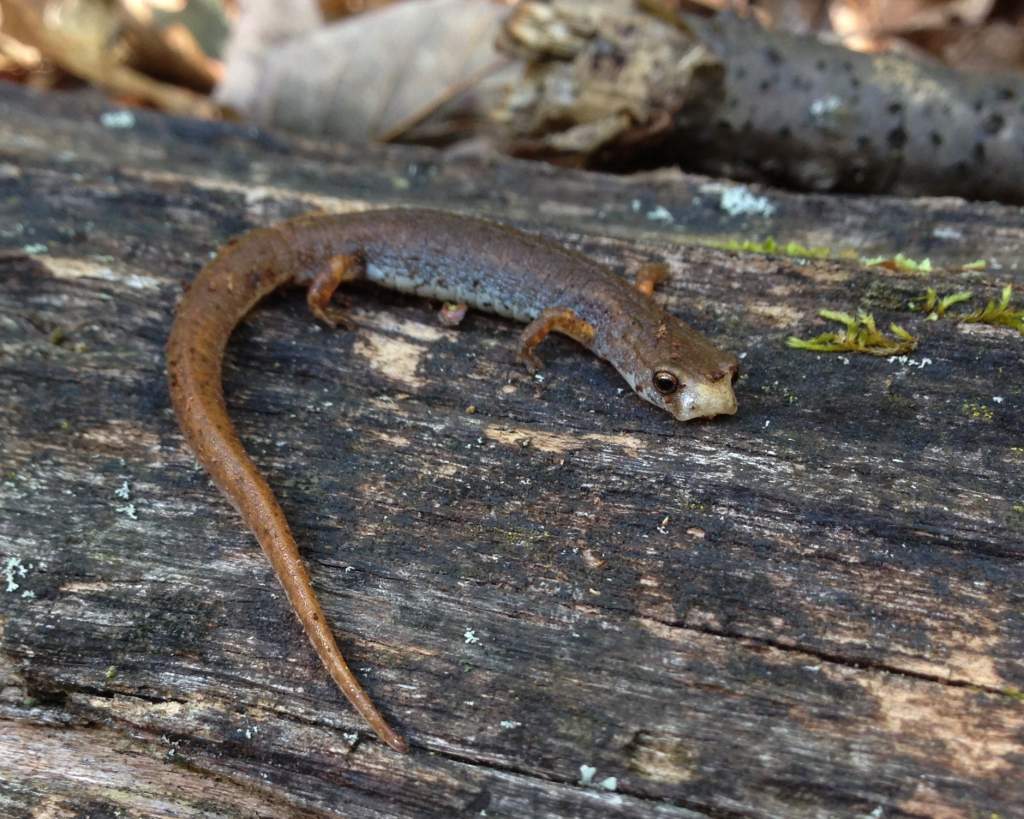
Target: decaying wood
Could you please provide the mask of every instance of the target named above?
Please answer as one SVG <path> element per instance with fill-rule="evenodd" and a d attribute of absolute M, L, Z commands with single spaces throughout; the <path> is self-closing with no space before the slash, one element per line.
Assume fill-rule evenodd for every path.
<path fill-rule="evenodd" d="M 629 167 L 679 164 L 685 170 L 789 185 L 799 189 L 958 196 L 1024 203 L 1024 178 L 1018 171 L 1024 155 L 1024 79 L 1015 74 L 971 74 L 890 54 L 861 54 L 808 37 L 764 30 L 752 22 L 724 14 L 708 19 L 683 14 L 665 22 L 637 7 L 667 5 L 653 0 L 639 4 L 629 0 L 532 0 L 518 5 L 505 22 L 501 44 L 530 65 L 525 77 L 499 110 L 504 142 L 511 152 L 595 167 Z"/>
<path fill-rule="evenodd" d="M 993 296 L 1008 281 L 1024 292 L 1020 210 L 951 200 L 832 199 L 759 189 L 762 207 L 737 213 L 706 180 L 678 176 L 620 179 L 505 161 L 456 160 L 414 149 L 351 149 L 283 140 L 252 129 L 137 114 L 110 119 L 99 102 L 36 96 L 0 85 L 0 813 L 216 815 L 756 817 L 1017 815 L 1024 804 L 1022 465 L 1022 337 L 1010 330 L 927 321 L 904 306 L 927 286 Z M 626 272 L 659 258 L 674 272 L 658 298 L 744 359 L 737 417 L 681 426 L 630 394 L 612 370 L 562 339 L 545 342 L 545 378 L 531 379 L 513 362 L 517 325 L 472 313 L 457 331 L 440 326 L 429 303 L 365 287 L 352 292 L 358 333 L 326 332 L 309 319 L 299 293 L 274 298 L 254 312 L 230 345 L 225 390 L 243 438 L 281 497 L 344 650 L 376 699 L 412 740 L 413 754 L 402 758 L 371 738 L 316 662 L 256 545 L 186 451 L 168 408 L 162 351 L 177 293 L 228 235 L 314 207 L 337 209 L 398 204 L 439 205 L 504 219 L 580 248 Z M 819 308 L 872 309 L 883 325 L 895 318 L 922 339 L 912 360 L 819 356 L 785 348 L 786 335 L 817 333 Z M 930 255 L 937 266 L 988 258 L 987 271 L 914 277 L 846 263 L 735 254 L 691 243 L 756 233 L 876 254 Z"/>

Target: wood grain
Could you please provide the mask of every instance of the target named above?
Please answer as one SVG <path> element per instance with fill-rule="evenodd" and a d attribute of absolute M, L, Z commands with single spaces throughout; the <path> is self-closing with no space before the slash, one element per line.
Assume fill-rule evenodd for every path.
<path fill-rule="evenodd" d="M 456 159 L 410 149 L 362 150 L 285 140 L 241 126 L 203 124 L 135 111 L 132 128 L 105 128 L 96 99 L 40 97 L 0 84 L 0 566 L 0 814 L 133 811 L 139 815 L 538 816 L 1012 816 L 1024 810 L 1024 546 L 1022 344 L 1014 331 L 925 320 L 902 309 L 923 287 L 970 288 L 982 299 L 1011 282 L 1023 293 L 1021 210 L 948 200 L 834 199 L 761 190 L 777 207 L 771 222 L 726 214 L 695 178 L 609 178 L 498 160 Z M 232 233 L 315 207 L 338 209 L 401 204 L 445 205 L 541 231 L 626 271 L 660 258 L 674 271 L 659 298 L 744 361 L 736 418 L 681 426 L 631 395 L 613 371 L 563 339 L 545 343 L 545 377 L 532 379 L 513 362 L 518 325 L 472 313 L 457 331 L 440 326 L 429 303 L 362 286 L 351 293 L 358 333 L 326 332 L 311 321 L 298 292 L 268 299 L 234 336 L 224 386 L 242 437 L 280 496 L 345 652 L 377 701 L 412 740 L 413 754 L 400 758 L 369 737 L 316 662 L 254 542 L 185 450 L 167 402 L 162 353 L 176 296 L 205 259 Z M 987 257 L 987 272 L 914 278 L 852 264 L 739 254 L 693 245 L 693 238 L 760 234 L 877 252 L 929 253 L 937 266 Z M 870 309 L 922 337 L 912 361 L 814 355 L 785 348 L 786 335 L 820 333 L 819 308 Z M 673 214 L 673 224 L 647 216 L 656 203 Z"/>

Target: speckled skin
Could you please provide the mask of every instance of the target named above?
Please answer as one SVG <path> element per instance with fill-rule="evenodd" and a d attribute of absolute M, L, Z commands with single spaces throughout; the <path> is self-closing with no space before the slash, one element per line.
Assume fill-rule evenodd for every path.
<path fill-rule="evenodd" d="M 221 384 L 222 356 L 232 330 L 260 299 L 283 284 L 305 285 L 326 300 L 342 276 L 363 275 L 371 281 L 402 291 L 455 302 L 532 324 L 524 334 L 523 357 L 529 362 L 531 347 L 552 330 L 570 333 L 613 364 L 640 395 L 683 420 L 736 412 L 732 383 L 737 369 L 736 359 L 666 312 L 644 294 L 592 260 L 543 239 L 482 220 L 425 210 L 383 210 L 343 215 L 309 215 L 253 231 L 228 243 L 197 277 L 179 305 L 167 347 L 170 394 L 179 423 L 192 450 L 261 544 L 320 658 L 346 696 L 385 742 L 398 751 L 408 750 L 404 739 L 390 728 L 352 674 L 336 646 L 283 513 L 265 480 L 244 450 L 227 415 Z M 662 395 L 652 384 L 653 373 L 670 371 L 681 385 L 671 396 Z"/>

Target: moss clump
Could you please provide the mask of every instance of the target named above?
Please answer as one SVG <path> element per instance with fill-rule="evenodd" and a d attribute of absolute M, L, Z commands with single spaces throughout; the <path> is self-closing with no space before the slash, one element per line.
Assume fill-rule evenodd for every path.
<path fill-rule="evenodd" d="M 969 300 L 973 295 L 971 291 L 959 291 L 940 298 L 935 288 L 928 288 L 921 298 L 913 300 L 908 304 L 911 310 L 927 313 L 927 320 L 933 321 L 943 317 L 949 308 L 956 304 Z"/>
<path fill-rule="evenodd" d="M 929 258 L 918 261 L 906 256 L 901 253 L 897 253 L 893 256 L 881 256 L 861 259 L 861 263 L 866 266 L 877 266 L 896 271 L 919 273 L 931 273 L 933 268 Z"/>
<path fill-rule="evenodd" d="M 890 324 L 890 330 L 894 337 L 888 337 L 878 330 L 872 314 L 859 312 L 856 318 L 842 312 L 826 310 L 822 310 L 818 312 L 821 317 L 844 325 L 844 330 L 840 332 L 827 332 L 806 340 L 792 336 L 787 339 L 787 345 L 792 348 L 821 352 L 847 352 L 883 356 L 905 355 L 913 351 L 917 346 L 918 340 L 899 325 Z"/>
<path fill-rule="evenodd" d="M 715 245 L 725 250 L 790 256 L 807 258 L 822 259 L 830 258 L 831 252 L 828 247 L 810 247 L 794 241 L 780 243 L 772 237 L 768 237 L 763 240 L 729 240 Z"/>
<path fill-rule="evenodd" d="M 1002 290 L 1001 297 L 998 302 L 990 300 L 985 308 L 973 312 L 960 318 L 960 323 L 980 323 L 992 325 L 1009 327 L 1024 335 L 1024 310 L 1010 307 L 1013 286 L 1007 285 Z"/>

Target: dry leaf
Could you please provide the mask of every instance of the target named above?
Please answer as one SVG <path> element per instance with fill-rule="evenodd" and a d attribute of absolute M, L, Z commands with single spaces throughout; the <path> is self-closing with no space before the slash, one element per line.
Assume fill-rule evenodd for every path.
<path fill-rule="evenodd" d="M 993 8 L 994 0 L 836 0 L 831 4 L 830 15 L 833 28 L 842 38 L 855 37 L 874 39 L 907 32 L 944 28 L 953 24 L 976 25 L 985 20 Z"/>
<path fill-rule="evenodd" d="M 271 60 L 276 48 L 322 27 L 323 21 L 316 0 L 291 0 L 286 7 L 275 0 L 245 0 L 233 28 L 224 53 L 224 71 L 214 96 L 223 104 L 243 113 L 250 114 L 259 108 L 258 96 L 267 92 L 262 86 L 266 63 Z M 309 67 L 303 60 L 301 65 Z"/>
<path fill-rule="evenodd" d="M 931 52 L 941 55 L 945 62 L 965 70 L 993 71 L 1024 67 L 1024 22 L 1013 24 L 1002 21 L 996 21 L 977 28 L 955 28 L 929 33 L 924 37 L 914 39 Z"/>
<path fill-rule="evenodd" d="M 764 13 L 770 27 L 798 33 L 810 33 L 820 30 L 824 21 L 827 20 L 827 0 L 763 0 L 758 6 Z"/>
<path fill-rule="evenodd" d="M 319 8 L 325 20 L 331 21 L 353 15 L 367 12 L 396 2 L 399 0 L 319 0 Z"/>
<path fill-rule="evenodd" d="M 222 68 L 220 58 L 229 30 L 222 3 L 213 0 L 120 0 L 132 64 L 144 72 L 196 90 L 210 92 L 221 78 Z"/>
<path fill-rule="evenodd" d="M 6 28 L 9 18 L 21 41 L 36 48 L 47 58 L 69 73 L 81 78 L 115 95 L 153 104 L 162 109 L 176 113 L 210 117 L 217 115 L 218 109 L 205 97 L 167 83 L 157 82 L 128 65 L 129 51 L 120 35 L 123 22 L 118 6 L 97 0 L 53 0 L 43 3 L 30 0 L 4 0 L 4 23 Z"/>
<path fill-rule="evenodd" d="M 21 72 L 28 72 L 37 69 L 41 64 L 43 56 L 39 49 L 25 43 L 4 29 L 3 9 L 0 5 L 0 71 Z"/>
<path fill-rule="evenodd" d="M 457 92 L 469 88 L 500 61 L 492 45 L 498 26 L 508 10 L 504 5 L 476 0 L 424 0 L 420 2 L 395 4 L 265 46 L 265 40 L 255 47 L 246 28 L 249 3 L 229 48 L 225 81 L 216 94 L 219 99 L 260 122 L 311 134 L 328 134 L 352 141 L 364 141 L 396 134 Z M 263 12 L 269 13 L 258 28 L 274 31 L 283 13 L 264 0 Z M 289 4 L 285 17 L 294 18 L 297 4 Z"/>

